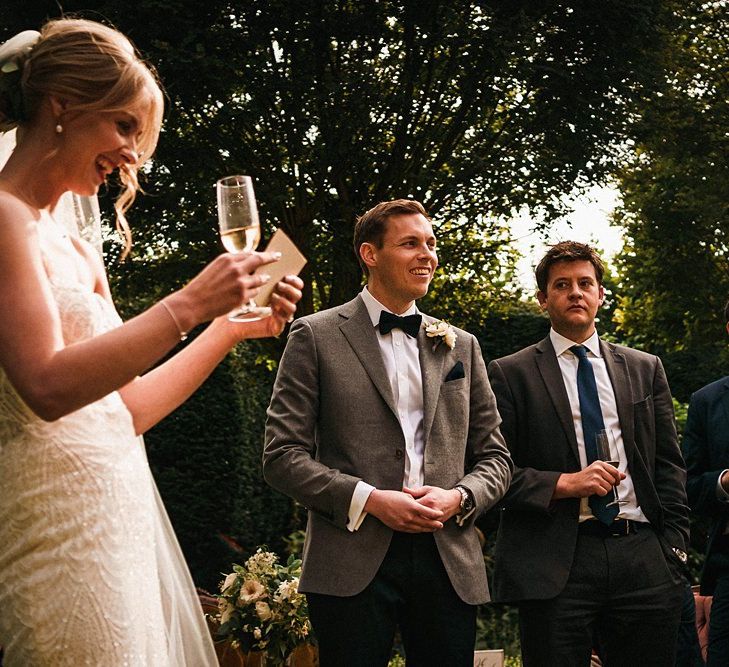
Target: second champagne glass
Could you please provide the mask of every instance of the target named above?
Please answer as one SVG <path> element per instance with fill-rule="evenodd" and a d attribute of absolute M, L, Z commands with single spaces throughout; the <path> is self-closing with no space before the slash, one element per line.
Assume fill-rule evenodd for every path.
<path fill-rule="evenodd" d="M 598 459 L 618 469 L 620 462 L 617 447 L 612 429 L 604 429 L 596 432 L 596 446 Z M 620 505 L 624 504 L 628 501 L 620 500 L 616 484 L 613 488 L 613 500 L 606 506 Z"/>
<path fill-rule="evenodd" d="M 254 250 L 260 241 L 260 225 L 251 176 L 235 175 L 222 178 L 217 181 L 217 199 L 219 226 L 222 242 L 227 251 L 233 253 L 249 252 Z M 231 321 L 249 321 L 261 319 L 271 314 L 271 308 L 264 306 L 259 306 L 252 299 L 228 316 Z"/>

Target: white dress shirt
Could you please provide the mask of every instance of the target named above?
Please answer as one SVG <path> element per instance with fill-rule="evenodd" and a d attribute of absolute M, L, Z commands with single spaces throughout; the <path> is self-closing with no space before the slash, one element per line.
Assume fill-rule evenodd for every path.
<path fill-rule="evenodd" d="M 366 287 L 362 290 L 361 295 L 373 325 L 377 330 L 377 337 L 387 375 L 390 381 L 400 424 L 404 435 L 406 450 L 403 485 L 412 488 L 422 486 L 424 482 L 423 463 L 424 459 L 423 398 L 422 380 L 417 339 L 409 336 L 397 327 L 385 335 L 381 335 L 378 328 L 381 310 L 392 312 L 373 297 Z M 364 510 L 364 506 L 374 487 L 361 480 L 356 486 L 350 504 L 347 527 L 351 531 L 357 530 L 367 514 Z M 404 316 L 419 313 L 414 303 L 406 312 L 394 314 Z"/>
<path fill-rule="evenodd" d="M 592 336 L 581 344 L 588 349 L 588 359 L 592 366 L 595 377 L 605 429 L 612 430 L 619 460 L 619 470 L 627 475 L 616 488 L 621 501 L 627 501 L 619 506 L 619 518 L 643 522 L 648 522 L 637 502 L 634 486 L 627 465 L 627 461 L 617 409 L 614 392 L 600 348 L 598 335 L 595 331 Z M 588 467 L 581 417 L 577 384 L 578 357 L 570 351 L 571 347 L 577 344 L 551 329 L 550 338 L 557 357 L 570 404 L 577 442 L 581 468 Z M 581 498 L 579 522 L 595 518 L 589 507 L 588 498 Z"/>

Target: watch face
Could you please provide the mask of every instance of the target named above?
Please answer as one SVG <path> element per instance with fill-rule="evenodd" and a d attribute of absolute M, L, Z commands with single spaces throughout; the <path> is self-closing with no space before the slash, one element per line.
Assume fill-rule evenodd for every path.
<path fill-rule="evenodd" d="M 461 495 L 460 510 L 460 514 L 464 514 L 470 512 L 474 507 L 474 502 L 470 493 L 465 487 L 461 486 L 457 486 L 453 488 L 455 488 L 459 491 Z"/>

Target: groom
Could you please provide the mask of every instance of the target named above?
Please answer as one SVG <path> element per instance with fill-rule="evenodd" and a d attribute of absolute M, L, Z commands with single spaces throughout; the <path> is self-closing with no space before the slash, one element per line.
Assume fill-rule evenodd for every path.
<path fill-rule="evenodd" d="M 442 327 L 441 335 L 427 337 L 425 326 L 436 321 L 419 313 L 414 300 L 425 295 L 438 263 L 431 224 L 420 202 L 401 199 L 378 204 L 357 220 L 353 243 L 368 284 L 350 303 L 297 320 L 291 329 L 269 406 L 263 465 L 265 480 L 309 509 L 300 591 L 307 592 L 310 615 L 318 640 L 322 667 L 343 665 L 386 666 L 398 625 L 409 665 L 473 665 L 476 605 L 490 600 L 484 563 L 473 521 L 477 514 L 495 504 L 509 487 L 512 465 L 499 430 L 500 420 L 476 338 L 464 331 Z"/>

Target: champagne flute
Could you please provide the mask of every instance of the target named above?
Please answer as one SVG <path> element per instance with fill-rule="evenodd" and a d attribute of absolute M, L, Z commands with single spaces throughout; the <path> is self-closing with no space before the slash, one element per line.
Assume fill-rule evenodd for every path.
<path fill-rule="evenodd" d="M 596 432 L 596 440 L 597 458 L 614 467 L 619 469 L 619 457 L 617 447 L 612 429 L 604 429 Z M 613 485 L 613 500 L 606 505 L 607 507 L 625 504 L 628 502 L 620 499 L 618 494 L 617 485 Z"/>
<path fill-rule="evenodd" d="M 220 235 L 226 251 L 233 253 L 249 252 L 254 250 L 260 241 L 260 225 L 251 176 L 234 175 L 222 178 L 217 181 L 217 200 Z M 228 316 L 231 321 L 252 321 L 261 319 L 271 314 L 271 308 L 264 306 L 258 306 L 252 298 L 248 303 L 243 305 Z"/>

